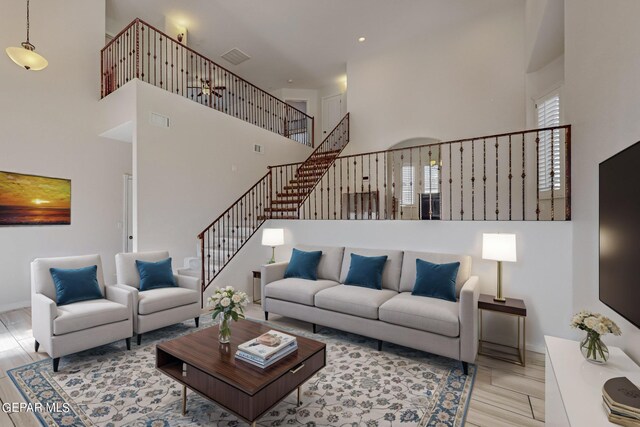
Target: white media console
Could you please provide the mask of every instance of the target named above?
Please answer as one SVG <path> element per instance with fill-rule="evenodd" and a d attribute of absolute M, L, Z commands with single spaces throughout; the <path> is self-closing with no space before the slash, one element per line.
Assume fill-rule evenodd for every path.
<path fill-rule="evenodd" d="M 605 381 L 611 378 L 625 376 L 635 384 L 640 386 L 640 367 L 633 362 L 621 349 L 609 346 L 610 358 L 607 364 L 597 365 L 586 361 L 579 350 L 579 342 L 545 335 L 546 356 L 545 411 L 546 426 L 555 427 L 583 427 L 616 426 L 608 421 L 607 416 L 602 405 L 602 387 Z"/>

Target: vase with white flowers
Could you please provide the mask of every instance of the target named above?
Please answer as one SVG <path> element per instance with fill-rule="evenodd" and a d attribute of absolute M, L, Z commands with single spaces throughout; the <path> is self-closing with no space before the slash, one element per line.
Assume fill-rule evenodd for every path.
<path fill-rule="evenodd" d="M 212 317 L 214 321 L 219 317 L 219 342 L 225 344 L 230 343 L 231 333 L 231 321 L 237 321 L 245 318 L 244 313 L 244 309 L 248 304 L 249 300 L 248 296 L 245 292 L 237 291 L 232 286 L 228 286 L 224 288 L 217 288 L 208 299 L 208 304 L 213 307 Z"/>
<path fill-rule="evenodd" d="M 609 351 L 607 347 L 601 340 L 601 336 L 611 333 L 617 336 L 621 335 L 621 330 L 612 320 L 598 313 L 583 310 L 573 316 L 571 327 L 585 331 L 587 334 L 580 344 L 580 348 L 583 355 L 587 361 L 594 363 L 602 364 L 606 363 L 609 357 Z"/>

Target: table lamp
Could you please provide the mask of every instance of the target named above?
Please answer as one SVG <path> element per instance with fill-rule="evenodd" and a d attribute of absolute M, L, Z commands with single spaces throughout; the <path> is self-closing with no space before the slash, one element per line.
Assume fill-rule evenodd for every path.
<path fill-rule="evenodd" d="M 270 246 L 272 249 L 272 256 L 268 263 L 269 264 L 275 263 L 275 247 L 279 246 L 284 244 L 284 230 L 276 228 L 271 229 L 267 228 L 263 230 L 262 237 L 262 246 Z"/>
<path fill-rule="evenodd" d="M 493 301 L 502 302 L 507 301 L 503 296 L 502 289 L 502 262 L 516 262 L 516 238 L 515 234 L 499 233 L 484 233 L 483 237 L 482 258 L 488 260 L 493 260 L 497 261 L 497 294 Z"/>

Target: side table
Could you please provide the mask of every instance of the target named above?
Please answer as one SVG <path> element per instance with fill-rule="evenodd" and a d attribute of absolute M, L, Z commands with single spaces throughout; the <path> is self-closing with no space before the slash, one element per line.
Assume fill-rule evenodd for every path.
<path fill-rule="evenodd" d="M 257 304 L 262 302 L 261 301 L 260 289 L 261 271 L 259 270 L 256 270 L 252 271 L 252 289 L 253 293 L 252 297 L 253 303 Z M 258 281 L 258 290 L 256 293 L 256 278 Z"/>
<path fill-rule="evenodd" d="M 501 302 L 495 301 L 492 295 L 480 294 L 478 303 L 479 319 L 479 343 L 478 354 L 484 355 L 489 357 L 523 366 L 526 364 L 526 317 L 527 313 L 526 306 L 523 300 L 512 298 L 506 298 L 506 302 Z M 500 313 L 514 317 L 517 323 L 517 333 L 516 346 L 511 346 L 488 341 L 483 339 L 483 312 L 485 311 Z M 517 360 L 499 356 L 492 353 L 486 353 L 483 348 L 483 344 L 490 344 L 517 350 Z"/>

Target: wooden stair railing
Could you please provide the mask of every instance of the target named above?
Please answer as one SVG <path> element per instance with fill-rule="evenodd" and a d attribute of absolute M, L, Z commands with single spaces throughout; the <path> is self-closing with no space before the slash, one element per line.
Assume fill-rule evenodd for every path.
<path fill-rule="evenodd" d="M 314 118 L 265 91 L 140 19 L 135 19 L 109 42 L 101 51 L 101 98 L 105 97 L 135 78 L 175 94 L 180 95 L 200 104 L 220 111 L 305 145 L 314 147 Z"/>
<path fill-rule="evenodd" d="M 201 266 L 201 285 L 203 293 L 224 268 L 268 219 L 297 219 L 299 207 L 313 190 L 314 187 L 349 142 L 349 116 L 348 113 L 325 139 L 304 162 L 269 167 L 269 171 L 254 185 L 238 199 L 199 234 Z"/>

